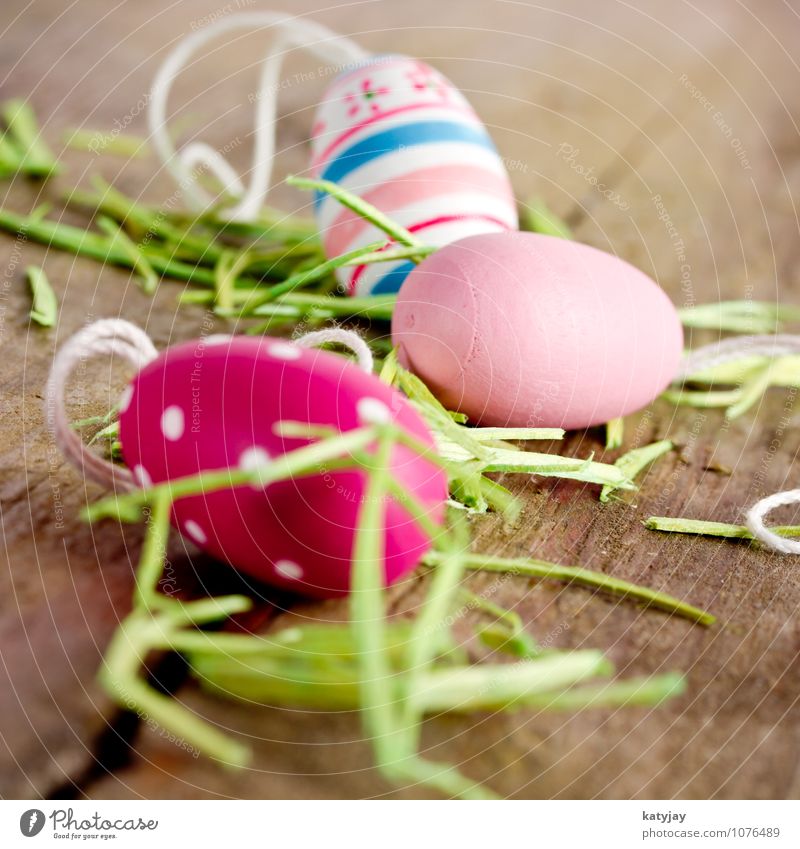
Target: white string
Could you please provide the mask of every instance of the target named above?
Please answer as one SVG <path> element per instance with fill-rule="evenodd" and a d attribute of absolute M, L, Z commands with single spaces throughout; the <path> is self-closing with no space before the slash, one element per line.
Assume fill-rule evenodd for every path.
<path fill-rule="evenodd" d="M 732 361 L 739 360 L 749 356 L 757 356 L 776 357 L 800 353 L 800 336 L 787 334 L 742 336 L 716 342 L 687 353 L 683 357 L 677 379 L 686 379 L 692 375 Z"/>
<path fill-rule="evenodd" d="M 791 505 L 800 502 L 800 489 L 794 489 L 773 494 L 760 500 L 748 510 L 746 518 L 746 525 L 748 529 L 758 540 L 771 549 L 782 553 L 793 554 L 800 554 L 800 542 L 791 540 L 780 536 L 767 528 L 764 522 L 766 515 L 779 506 Z"/>
<path fill-rule="evenodd" d="M 233 196 L 237 197 L 245 193 L 246 189 L 238 174 L 218 151 L 201 142 L 192 142 L 182 149 L 178 155 L 184 167 L 192 174 L 199 174 L 204 169 L 212 172 L 223 185 L 225 192 Z"/>
<path fill-rule="evenodd" d="M 683 358 L 677 380 L 686 379 L 693 375 L 729 362 L 752 356 L 778 357 L 800 353 L 800 336 L 783 334 L 771 336 L 745 336 L 720 341 L 687 353 Z M 770 512 L 778 507 L 800 503 L 800 488 L 776 493 L 761 499 L 746 510 L 745 525 L 757 540 L 772 550 L 788 554 L 800 554 L 800 541 L 794 541 L 780 536 L 766 527 L 764 519 Z"/>
<path fill-rule="evenodd" d="M 99 457 L 86 447 L 68 421 L 65 408 L 65 390 L 68 379 L 76 365 L 92 355 L 109 354 L 123 357 L 139 370 L 158 355 L 148 335 L 135 325 L 120 319 L 104 319 L 89 325 L 70 338 L 56 354 L 45 389 L 44 405 L 46 426 L 64 457 L 87 478 L 106 488 L 129 490 L 136 488 L 136 482 L 129 470 Z"/>
<path fill-rule="evenodd" d="M 368 344 L 360 335 L 355 332 L 336 327 L 307 333 L 293 340 L 297 344 L 304 347 L 319 347 L 325 344 L 332 343 L 338 344 L 349 349 L 356 356 L 358 366 L 364 371 L 371 374 L 373 370 L 373 356 Z"/>
<path fill-rule="evenodd" d="M 354 42 L 317 23 L 275 12 L 265 11 L 240 14 L 222 19 L 184 38 L 167 57 L 156 74 L 152 88 L 148 116 L 150 133 L 156 151 L 185 193 L 189 202 L 200 209 L 214 204 L 215 199 L 196 183 L 200 168 L 208 170 L 221 182 L 226 191 L 238 199 L 238 204 L 223 213 L 229 220 L 248 221 L 257 216 L 268 194 L 275 148 L 275 134 L 277 95 L 280 89 L 280 69 L 285 53 L 293 47 L 301 47 L 314 53 L 324 61 L 341 67 L 368 59 L 369 54 Z M 196 142 L 179 152 L 175 149 L 167 129 L 167 100 L 173 81 L 195 52 L 211 40 L 229 31 L 239 29 L 259 29 L 264 27 L 274 29 L 273 43 L 262 62 L 256 104 L 252 177 L 248 189 L 218 152 L 204 143 Z"/>
<path fill-rule="evenodd" d="M 104 319 L 87 326 L 70 338 L 55 355 L 44 393 L 45 422 L 52 438 L 64 457 L 87 478 L 108 489 L 130 491 L 138 485 L 129 469 L 98 457 L 85 445 L 70 424 L 65 410 L 65 390 L 68 379 L 76 365 L 94 355 L 109 354 L 124 357 L 138 370 L 157 357 L 157 352 L 152 342 L 145 332 L 132 323 L 119 319 Z M 359 368 L 372 374 L 373 358 L 369 346 L 357 333 L 339 328 L 330 328 L 309 333 L 294 340 L 296 344 L 309 348 L 332 342 L 346 347 L 356 355 Z"/>

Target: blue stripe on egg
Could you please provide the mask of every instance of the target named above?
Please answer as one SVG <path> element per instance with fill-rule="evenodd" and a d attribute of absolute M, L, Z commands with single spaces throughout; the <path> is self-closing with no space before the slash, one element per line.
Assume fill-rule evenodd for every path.
<path fill-rule="evenodd" d="M 414 267 L 414 263 L 410 261 L 406 261 L 397 265 L 391 270 L 378 279 L 376 283 L 370 288 L 370 294 L 389 294 L 398 292 L 404 280 Z"/>
<path fill-rule="evenodd" d="M 438 121 L 405 124 L 371 136 L 351 146 L 329 162 L 322 175 L 322 179 L 337 183 L 358 168 L 384 155 L 400 149 L 424 144 L 444 142 L 460 142 L 471 143 L 494 152 L 496 149 L 491 139 L 482 127 L 456 122 Z M 327 195 L 322 192 L 316 192 L 314 203 L 317 209 Z"/>

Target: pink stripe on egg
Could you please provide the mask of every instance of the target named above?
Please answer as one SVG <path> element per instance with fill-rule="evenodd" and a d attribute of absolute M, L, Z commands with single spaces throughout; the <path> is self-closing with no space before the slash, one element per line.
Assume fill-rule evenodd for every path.
<path fill-rule="evenodd" d="M 435 166 L 415 171 L 380 185 L 362 195 L 362 199 L 390 215 L 407 205 L 450 193 L 457 194 L 467 191 L 478 191 L 512 204 L 510 187 L 506 177 L 478 166 L 459 165 Z M 325 251 L 328 256 L 336 256 L 344 252 L 371 224 L 362 217 L 345 208 L 326 230 L 323 241 Z M 500 222 L 503 229 L 509 229 L 506 223 Z M 414 231 L 413 225 L 409 230 Z"/>
<path fill-rule="evenodd" d="M 466 215 L 450 215 L 440 216 L 408 227 L 409 232 L 414 233 L 443 224 L 451 223 L 459 221 L 485 221 L 491 223 L 503 231 L 511 231 L 507 223 L 493 216 L 478 214 L 470 214 Z M 360 278 L 368 267 L 367 263 L 354 267 L 349 283 L 349 293 L 353 294 Z M 381 250 L 396 246 L 391 242 L 384 246 Z"/>

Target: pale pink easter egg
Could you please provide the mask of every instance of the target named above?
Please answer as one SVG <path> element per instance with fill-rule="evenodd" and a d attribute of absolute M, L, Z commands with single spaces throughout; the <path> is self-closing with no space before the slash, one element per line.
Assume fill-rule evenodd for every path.
<path fill-rule="evenodd" d="M 571 240 L 530 233 L 513 232 L 469 237 L 442 248 L 417 266 L 400 289 L 392 323 L 392 339 L 399 348 L 400 361 L 422 378 L 448 408 L 466 413 L 472 422 L 495 426 L 541 426 L 580 428 L 600 424 L 642 408 L 662 392 L 676 375 L 683 345 L 682 324 L 669 298 L 651 278 L 620 258 Z"/>
<path fill-rule="evenodd" d="M 420 417 L 398 392 L 342 357 L 275 338 L 211 337 L 171 347 L 138 373 L 124 394 L 120 420 L 120 438 L 125 461 L 143 487 L 209 470 L 242 467 L 250 469 L 308 443 L 308 439 L 285 437 L 275 425 L 282 420 L 330 426 L 343 433 L 377 420 L 391 420 L 430 447 L 434 441 Z M 348 592 L 354 537 L 368 477 L 364 471 L 321 465 L 314 473 L 264 486 L 248 485 L 180 498 L 174 503 L 173 522 L 180 532 L 207 552 L 264 581 L 302 594 L 325 597 Z M 392 499 L 385 506 L 385 579 L 393 583 L 414 568 L 431 543 L 405 509 Z M 442 521 L 447 489 L 446 476 L 439 467 L 400 444 L 391 455 L 391 474 L 416 496 L 434 522 Z"/>

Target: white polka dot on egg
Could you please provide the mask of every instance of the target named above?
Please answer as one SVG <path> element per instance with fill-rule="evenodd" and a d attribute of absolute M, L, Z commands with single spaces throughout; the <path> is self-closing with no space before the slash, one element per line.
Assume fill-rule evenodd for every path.
<path fill-rule="evenodd" d="M 269 453 L 263 448 L 259 446 L 254 446 L 243 451 L 239 458 L 238 464 L 240 469 L 247 472 L 255 472 L 264 471 L 269 464 L 271 459 Z M 254 482 L 253 487 L 259 488 L 258 484 Z"/>
<path fill-rule="evenodd" d="M 204 338 L 204 344 L 208 346 L 213 345 L 218 345 L 223 344 L 230 341 L 233 337 L 228 334 L 212 334 Z"/>
<path fill-rule="evenodd" d="M 187 536 L 199 545 L 204 545 L 207 541 L 207 535 L 201 527 L 196 521 L 189 519 L 183 524 L 183 530 L 186 536 Z"/>
<path fill-rule="evenodd" d="M 276 573 L 285 578 L 292 580 L 300 580 L 303 576 L 303 570 L 296 562 L 285 559 L 281 559 L 275 565 L 275 569 Z"/>
<path fill-rule="evenodd" d="M 298 359 L 302 356 L 302 351 L 300 347 L 290 342 L 276 342 L 269 346 L 268 351 L 270 355 L 278 359 L 290 361 Z"/>
<path fill-rule="evenodd" d="M 135 465 L 132 471 L 134 477 L 142 488 L 146 489 L 152 487 L 153 483 L 150 475 L 142 465 Z"/>
<path fill-rule="evenodd" d="M 357 403 L 357 411 L 360 421 L 367 424 L 385 424 L 392 421 L 391 411 L 385 403 L 376 398 L 370 397 L 363 397 Z"/>
<path fill-rule="evenodd" d="M 185 426 L 185 419 L 182 409 L 177 406 L 173 405 L 166 408 L 162 415 L 160 424 L 162 432 L 165 438 L 171 441 L 176 441 L 180 439 L 184 432 Z"/>

